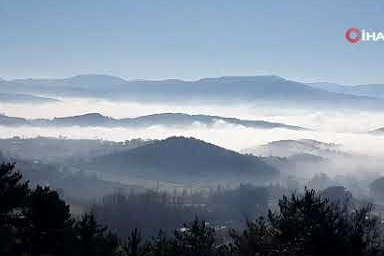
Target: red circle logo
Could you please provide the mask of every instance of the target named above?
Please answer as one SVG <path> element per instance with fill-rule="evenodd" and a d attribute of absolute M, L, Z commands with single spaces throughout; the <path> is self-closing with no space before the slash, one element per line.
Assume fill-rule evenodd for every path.
<path fill-rule="evenodd" d="M 345 36 L 348 41 L 352 44 L 356 44 L 357 43 L 361 40 L 362 34 L 360 30 L 356 28 L 351 28 L 346 32 Z"/>

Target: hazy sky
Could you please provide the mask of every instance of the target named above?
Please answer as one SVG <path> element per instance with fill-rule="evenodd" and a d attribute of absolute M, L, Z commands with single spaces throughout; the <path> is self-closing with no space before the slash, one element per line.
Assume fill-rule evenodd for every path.
<path fill-rule="evenodd" d="M 351 27 L 380 31 L 384 31 L 384 2 L 380 0 L 374 1 L 333 0 L 311 1 L 263 1 L 203 0 L 183 1 L 179 0 L 149 1 L 102 1 L 88 0 L 42 1 L 0 0 L 0 77 L 9 78 L 42 77 L 63 77 L 87 73 L 101 73 L 115 75 L 130 79 L 143 78 L 157 79 L 168 78 L 192 79 L 228 75 L 240 75 L 275 74 L 296 80 L 309 81 L 324 80 L 348 84 L 371 83 L 384 83 L 383 61 L 384 53 L 384 42 L 366 42 L 351 46 L 344 38 L 345 31 Z"/>

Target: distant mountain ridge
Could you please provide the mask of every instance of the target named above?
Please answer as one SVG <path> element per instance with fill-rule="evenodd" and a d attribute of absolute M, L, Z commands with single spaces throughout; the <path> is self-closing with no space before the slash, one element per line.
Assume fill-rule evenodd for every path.
<path fill-rule="evenodd" d="M 58 100 L 51 98 L 37 96 L 26 94 L 24 94 L 2 93 L 0 91 L 0 102 L 7 103 L 27 103 L 34 104 L 47 103 L 51 103 L 58 102 Z M 0 82 L 1 84 L 1 79 Z"/>
<path fill-rule="evenodd" d="M 7 126 L 33 126 L 37 127 L 54 126 L 85 126 L 108 127 L 145 127 L 157 125 L 176 126 L 190 126 L 197 122 L 208 126 L 212 126 L 217 122 L 224 122 L 230 124 L 253 128 L 267 129 L 278 128 L 283 128 L 293 130 L 306 130 L 306 128 L 297 126 L 258 120 L 245 120 L 233 118 L 205 115 L 192 115 L 180 113 L 165 113 L 142 116 L 134 118 L 127 118 L 117 119 L 105 116 L 98 113 L 89 113 L 84 115 L 65 117 L 50 119 L 27 119 L 0 115 L 0 125 Z"/>
<path fill-rule="evenodd" d="M 178 101 L 210 101 L 231 102 L 238 101 L 242 102 L 246 100 L 258 103 L 266 102 L 279 103 L 288 103 L 296 105 L 317 106 L 342 106 L 371 108 L 381 106 L 380 102 L 373 97 L 365 97 L 329 91 L 286 79 L 276 76 L 230 76 L 215 78 L 205 78 L 194 81 L 184 81 L 175 79 L 159 80 L 125 80 L 121 78 L 105 75 L 81 75 L 63 79 L 22 79 L 7 81 L 0 81 L 0 92 L 25 93 L 33 94 L 38 93 L 46 95 L 84 97 L 91 97 L 120 100 L 157 101 L 161 102 Z"/>
<path fill-rule="evenodd" d="M 356 85 L 352 86 L 346 85 L 342 85 L 334 83 L 323 82 L 320 82 L 316 83 L 308 83 L 307 85 L 317 88 L 323 89 L 329 91 L 329 92 L 342 93 L 359 96 L 363 96 L 379 98 L 384 98 L 384 84 L 376 84 Z"/>

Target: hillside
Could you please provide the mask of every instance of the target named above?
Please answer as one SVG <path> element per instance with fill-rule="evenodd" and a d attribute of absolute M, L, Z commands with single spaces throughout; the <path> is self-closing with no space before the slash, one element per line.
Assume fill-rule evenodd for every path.
<path fill-rule="evenodd" d="M 1 152 L 8 157 L 12 158 L 49 163 L 62 163 L 60 164 L 70 165 L 71 161 L 78 159 L 86 160 L 93 157 L 127 150 L 153 142 L 149 140 L 135 139 L 127 140 L 123 142 L 117 142 L 101 140 L 77 139 L 55 138 L 44 137 L 28 138 L 13 137 L 8 139 L 0 139 L 0 152 Z"/>
<path fill-rule="evenodd" d="M 258 158 L 250 155 L 243 155 L 193 138 L 175 137 L 170 138 L 130 150 L 94 158 L 92 162 L 86 166 L 92 170 L 104 172 L 124 173 L 150 179 L 166 179 L 174 181 L 182 181 L 186 182 L 199 181 L 205 181 L 209 180 L 218 182 L 227 179 L 237 179 L 252 178 L 256 181 L 262 181 L 278 176 L 278 170 L 271 167 Z"/>
<path fill-rule="evenodd" d="M 230 124 L 239 125 L 246 127 L 263 129 L 282 128 L 293 130 L 307 130 L 302 127 L 278 123 L 268 122 L 260 120 L 244 120 L 240 119 L 206 115 L 191 115 L 179 113 L 166 113 L 150 115 L 133 118 L 129 118 L 117 119 L 109 117 L 96 113 L 91 113 L 83 115 L 50 119 L 32 119 L 30 120 L 21 118 L 9 117 L 4 115 L 0 115 L 0 125 L 5 126 L 33 126 L 37 127 L 56 126 L 60 127 L 75 126 L 115 127 L 147 127 L 156 125 L 173 126 L 185 127 L 190 126 L 197 122 L 204 125 L 211 126 L 220 121 Z"/>
<path fill-rule="evenodd" d="M 324 157 L 332 157 L 337 155 L 341 155 L 340 149 L 340 145 L 332 143 L 326 143 L 314 140 L 302 139 L 298 140 L 285 140 L 275 141 L 256 147 L 243 150 L 242 152 L 247 153 L 251 153 L 257 155 L 267 156 L 271 156 L 290 157 L 295 155 L 310 154 L 315 156 Z"/>
<path fill-rule="evenodd" d="M 144 191 L 144 188 L 136 185 L 128 185 L 123 183 L 104 180 L 99 178 L 94 175 L 72 170 L 70 167 L 58 164 L 49 164 L 38 161 L 25 160 L 11 157 L 12 158 L 4 157 L 0 150 L 0 163 L 5 162 L 10 162 L 15 163 L 16 168 L 21 172 L 25 181 L 29 181 L 29 184 L 33 187 L 37 185 L 47 186 L 59 190 L 65 199 L 70 201 L 87 203 L 101 197 L 112 193 L 118 190 L 127 192 L 131 191 L 140 192 Z"/>

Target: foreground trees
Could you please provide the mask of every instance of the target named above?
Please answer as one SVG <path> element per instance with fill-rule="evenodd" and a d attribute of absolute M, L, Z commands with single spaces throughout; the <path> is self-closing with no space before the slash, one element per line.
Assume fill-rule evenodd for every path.
<path fill-rule="evenodd" d="M 262 215 L 266 215 L 268 211 L 269 192 L 266 188 L 249 185 L 240 184 L 240 187 L 223 189 L 219 186 L 217 190 L 203 191 L 184 190 L 178 192 L 150 191 L 126 194 L 117 192 L 106 196 L 93 205 L 92 210 L 98 220 L 106 224 L 112 229 L 121 237 L 128 237 L 131 233 L 133 227 L 140 227 L 141 234 L 146 238 L 150 238 L 157 235 L 160 229 L 169 234 L 173 234 L 174 230 L 181 227 L 185 223 L 197 216 L 201 219 L 205 219 L 210 221 L 211 225 L 217 225 L 224 226 L 228 223 L 234 228 L 244 228 L 246 219 L 255 219 Z"/>
<path fill-rule="evenodd" d="M 76 235 L 76 238 L 73 244 L 75 247 L 76 255 L 90 255 L 95 256 L 112 255 L 116 254 L 118 246 L 118 240 L 116 236 L 107 229 L 107 227 L 98 224 L 95 218 L 92 214 L 84 214 L 81 218 L 81 220 L 76 223 L 73 230 Z"/>
<path fill-rule="evenodd" d="M 21 229 L 24 225 L 24 221 L 22 218 L 21 212 L 26 196 L 29 192 L 28 183 L 21 182 L 22 175 L 18 172 L 13 171 L 15 166 L 12 164 L 4 164 L 0 164 L 0 254 L 2 255 L 7 252 L 11 251 L 15 248 L 18 237 L 16 230 Z"/>
<path fill-rule="evenodd" d="M 70 213 L 69 206 L 60 198 L 58 193 L 50 188 L 37 186 L 33 191 L 28 187 L 28 183 L 22 181 L 22 175 L 14 170 L 14 164 L 0 164 L 0 255 L 29 255 L 33 256 L 44 255 L 112 255 L 117 251 L 118 247 L 117 238 L 112 234 L 107 232 L 105 228 L 98 225 L 92 215 L 85 214 L 80 221 L 76 222 Z"/>
<path fill-rule="evenodd" d="M 348 206 L 331 203 L 327 200 L 317 196 L 313 190 L 306 190 L 304 196 L 299 196 L 293 195 L 289 198 L 285 196 L 279 203 L 280 213 L 274 213 L 270 212 L 267 219 L 262 218 L 255 222 L 248 223 L 248 228 L 241 234 L 233 234 L 237 252 L 241 255 L 254 255 L 251 253 L 258 253 L 258 255 L 309 255 L 318 256 L 327 255 L 331 256 L 346 255 L 377 255 L 382 250 L 381 243 L 382 237 L 378 219 L 371 214 L 371 207 L 368 206 L 355 210 L 348 209 Z"/>
<path fill-rule="evenodd" d="M 223 239 L 218 239 L 218 229 L 197 218 L 193 221 L 176 230 L 172 236 L 160 231 L 158 236 L 148 240 L 143 238 L 139 230 L 133 227 L 126 240 L 119 239 L 105 227 L 99 224 L 92 214 L 86 214 L 76 221 L 71 215 L 68 205 L 61 199 L 56 191 L 38 186 L 32 190 L 28 187 L 28 183 L 22 182 L 20 173 L 16 172 L 13 164 L 1 164 L 0 169 L 0 255 L 34 255 L 117 256 L 272 256 L 278 255 L 294 256 L 352 256 L 364 256 L 383 255 L 381 225 L 377 218 L 372 215 L 370 206 L 350 210 L 347 204 L 338 204 L 321 197 L 312 190 L 306 190 L 303 195 L 284 196 L 279 202 L 279 212 L 269 212 L 267 216 L 254 221 L 248 221 L 247 227 L 241 231 L 232 231 Z M 251 198 L 247 198 L 247 203 L 252 204 Z"/>

